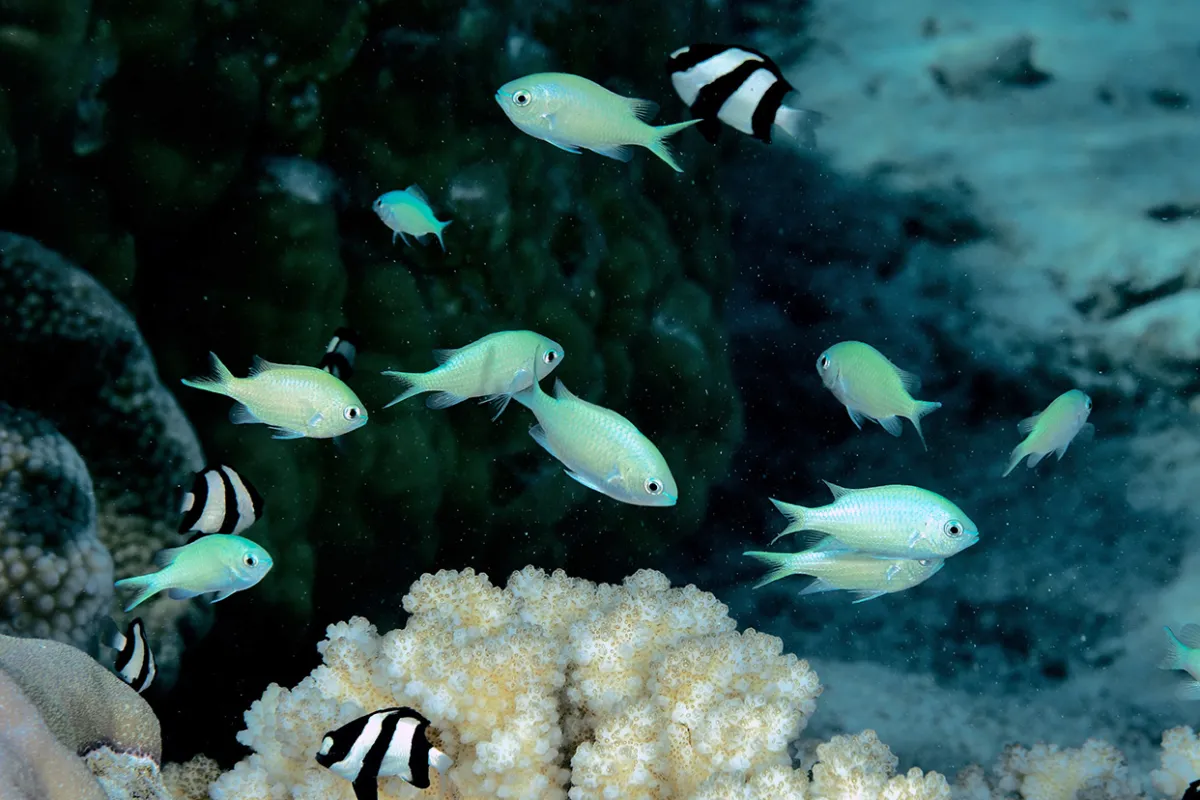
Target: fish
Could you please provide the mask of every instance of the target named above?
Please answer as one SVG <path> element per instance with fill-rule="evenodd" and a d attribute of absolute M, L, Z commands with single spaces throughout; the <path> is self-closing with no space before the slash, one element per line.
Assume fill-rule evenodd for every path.
<path fill-rule="evenodd" d="M 1182 800 L 1200 800 L 1200 779 L 1199 779 L 1190 783 L 1181 799 Z"/>
<path fill-rule="evenodd" d="M 234 424 L 266 424 L 273 430 L 275 439 L 328 438 L 344 435 L 365 425 L 368 420 L 367 410 L 353 391 L 343 382 L 329 372 L 311 366 L 276 364 L 255 356 L 248 377 L 236 379 L 214 353 L 210 353 L 213 374 L 206 378 L 182 379 L 185 386 L 230 397 L 237 401 L 228 415 Z"/>
<path fill-rule="evenodd" d="M 236 471 L 225 465 L 211 466 L 194 474 L 192 488 L 185 493 L 181 503 L 179 533 L 194 532 L 202 534 L 239 534 L 251 526 L 263 515 L 264 500 L 257 490 Z"/>
<path fill-rule="evenodd" d="M 1184 671 L 1193 678 L 1181 685 L 1177 693 L 1179 698 L 1185 700 L 1200 700 L 1200 625 L 1188 624 L 1183 627 L 1177 637 L 1169 627 L 1163 626 L 1168 640 L 1167 651 L 1159 665 L 1159 669 Z"/>
<path fill-rule="evenodd" d="M 824 480 L 835 500 L 829 505 L 813 508 L 790 504 L 771 497 L 771 502 L 788 520 L 788 526 L 773 539 L 772 543 L 788 533 L 806 532 L 799 538 L 807 545 L 825 549 L 843 547 L 876 555 L 903 558 L 928 559 L 947 558 L 976 543 L 979 537 L 978 528 L 958 506 L 940 495 L 915 486 L 891 485 L 850 490 Z"/>
<path fill-rule="evenodd" d="M 913 374 L 900 369 L 872 346 L 858 341 L 846 341 L 834 345 L 820 354 L 816 366 L 823 383 L 846 408 L 854 424 L 861 430 L 863 420 L 868 419 L 878 423 L 889 433 L 898 437 L 902 432 L 901 418 L 909 419 L 918 433 L 923 446 L 927 448 L 920 422 L 922 417 L 941 407 L 942 403 L 915 400 L 910 393 L 919 390 L 919 379 Z"/>
<path fill-rule="evenodd" d="M 359 339 L 357 333 L 348 327 L 339 327 L 335 331 L 327 346 L 325 353 L 317 364 L 317 368 L 329 373 L 340 380 L 347 381 L 353 374 L 353 367 L 359 346 Z"/>
<path fill-rule="evenodd" d="M 850 591 L 857 596 L 855 604 L 911 588 L 929 579 L 944 566 L 944 559 L 915 559 L 886 557 L 843 549 L 784 553 L 747 551 L 742 555 L 756 558 L 772 568 L 753 588 L 758 588 L 791 575 L 805 575 L 817 578 L 801 591 L 801 595 L 840 590 Z"/>
<path fill-rule="evenodd" d="M 771 144 L 773 129 L 777 128 L 806 148 L 815 148 L 816 142 L 815 129 L 826 120 L 824 114 L 797 106 L 798 94 L 772 59 L 753 48 L 738 45 L 699 43 L 680 48 L 670 55 L 666 66 L 675 90 L 700 123 L 697 129 L 710 143 L 717 143 L 722 122 L 767 144 Z"/>
<path fill-rule="evenodd" d="M 265 549 L 249 539 L 230 534 L 211 534 L 198 537 L 181 547 L 165 549 L 154 555 L 154 565 L 160 569 L 155 572 L 119 580 L 114 584 L 117 589 L 134 589 L 137 593 L 124 610 L 128 612 L 158 592 L 166 590 L 171 599 L 185 599 L 204 594 L 216 594 L 210 601 L 216 603 L 239 591 L 254 587 L 273 567 L 273 560 Z"/>
<path fill-rule="evenodd" d="M 1027 466 L 1031 469 L 1050 453 L 1055 452 L 1059 461 L 1064 456 L 1069 446 L 1077 436 L 1088 437 L 1094 433 L 1094 426 L 1086 421 L 1092 409 L 1092 401 L 1088 395 L 1077 389 L 1071 389 L 1058 397 L 1043 411 L 1018 423 L 1019 432 L 1027 436 L 1013 449 L 1007 468 L 1001 477 L 1009 475 L 1023 459 L 1027 459 Z"/>
<path fill-rule="evenodd" d="M 420 393 L 432 392 L 426 401 L 427 407 L 434 409 L 448 408 L 470 398 L 482 398 L 481 402 L 491 402 L 498 408 L 492 420 L 497 419 L 507 407 L 513 395 L 530 387 L 534 382 L 549 375 L 561 362 L 565 354 L 561 345 L 535 332 L 521 330 L 499 332 L 487 335 L 461 348 L 433 351 L 439 367 L 423 373 L 384 371 L 382 375 L 397 379 L 404 388 L 403 392 L 384 407 L 390 407 Z M 536 349 L 534 360 L 536 370 L 530 370 L 530 353 Z"/>
<path fill-rule="evenodd" d="M 113 669 L 117 676 L 139 693 L 143 693 L 153 682 L 157 673 L 156 663 L 147 638 L 143 621 L 140 617 L 131 621 L 123 634 L 112 620 L 106 617 L 103 623 L 104 630 L 102 640 L 103 644 L 117 651 Z"/>
<path fill-rule="evenodd" d="M 512 123 L 524 133 L 547 142 L 565 151 L 578 154 L 584 149 L 624 162 L 632 160 L 632 146 L 644 146 L 678 173 L 682 171 L 666 141 L 671 136 L 702 121 L 698 119 L 662 126 L 653 126 L 645 123 L 658 113 L 658 103 L 619 95 L 584 77 L 563 73 L 535 73 L 504 84 L 496 92 L 495 99 Z"/>
<path fill-rule="evenodd" d="M 393 244 L 398 236 L 408 245 L 413 245 L 408 238 L 409 234 L 420 240 L 429 233 L 436 236 L 444 252 L 446 248 L 443 232 L 454 220 L 441 221 L 437 219 L 424 192 L 414 184 L 401 191 L 390 191 L 380 196 L 374 201 L 372 209 L 385 225 L 393 231 Z"/>
<path fill-rule="evenodd" d="M 427 737 L 430 721 L 411 707 L 396 707 L 383 709 L 364 715 L 324 736 L 315 758 L 318 763 L 344 779 L 351 781 L 357 800 L 378 800 L 378 779 L 384 777 L 398 777 L 419 789 L 430 787 L 430 766 L 444 774 L 453 765 L 450 757 L 430 744 Z"/>
<path fill-rule="evenodd" d="M 664 507 L 674 506 L 678 498 L 678 488 L 664 457 L 655 445 L 630 421 L 616 412 L 585 401 L 571 393 L 560 381 L 556 381 L 554 398 L 545 393 L 535 380 L 531 387 L 515 395 L 514 399 L 531 410 L 539 422 L 528 431 L 536 443 L 564 465 L 567 475 L 584 486 L 621 502 L 641 506 Z"/>

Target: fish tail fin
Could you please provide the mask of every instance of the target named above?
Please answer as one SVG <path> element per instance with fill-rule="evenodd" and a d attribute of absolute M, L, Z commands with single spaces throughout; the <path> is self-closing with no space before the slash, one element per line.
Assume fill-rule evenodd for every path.
<path fill-rule="evenodd" d="M 228 395 L 228 391 L 235 379 L 229 369 L 223 364 L 215 353 L 209 352 L 211 371 L 209 376 L 201 378 L 184 379 L 180 380 L 185 385 L 200 390 L 224 395 Z"/>
<path fill-rule="evenodd" d="M 793 105 L 786 99 L 776 112 L 774 123 L 803 147 L 809 149 L 816 149 L 816 129 L 828 119 L 824 114 Z"/>
<path fill-rule="evenodd" d="M 770 502 L 783 514 L 788 521 L 788 525 L 773 539 L 772 543 L 785 535 L 805 530 L 808 508 L 798 505 L 790 504 L 770 497 Z"/>
<path fill-rule="evenodd" d="M 453 220 L 447 220 L 445 221 L 438 221 L 438 227 L 434 232 L 444 252 L 448 252 L 443 237 L 443 232 L 445 228 L 452 224 Z"/>
<path fill-rule="evenodd" d="M 684 122 L 661 126 L 654 126 L 651 140 L 647 148 L 677 172 L 684 172 L 676 161 L 673 152 L 665 140 L 684 129 L 700 123 L 702 119 L 692 119 Z"/>
<path fill-rule="evenodd" d="M 115 589 L 124 589 L 129 588 L 137 591 L 132 600 L 125 606 L 124 611 L 128 612 L 148 599 L 160 590 L 156 579 L 157 573 L 152 573 L 147 575 L 137 576 L 116 581 L 114 585 Z"/>
<path fill-rule="evenodd" d="M 1015 447 L 1011 452 L 1009 461 L 1007 467 L 1000 477 L 1007 477 L 1028 454 L 1025 448 L 1024 441 Z"/>
<path fill-rule="evenodd" d="M 928 449 L 927 445 L 920 422 L 923 417 L 942 407 L 941 402 L 927 401 L 915 401 L 913 410 L 910 419 L 920 438 L 925 449 Z"/>
<path fill-rule="evenodd" d="M 1158 665 L 1161 670 L 1176 670 L 1183 669 L 1187 652 L 1187 648 L 1175 635 L 1168 626 L 1163 627 L 1167 637 L 1167 647 L 1162 659 Z"/>
<path fill-rule="evenodd" d="M 106 616 L 101 620 L 98 638 L 101 645 L 108 648 L 120 651 L 126 646 L 126 638 L 111 618 Z"/>
<path fill-rule="evenodd" d="M 798 573 L 792 567 L 794 553 L 782 553 L 755 551 L 745 551 L 742 556 L 752 557 L 762 562 L 769 567 L 768 572 L 752 587 L 756 589 L 778 580 Z"/>
<path fill-rule="evenodd" d="M 428 390 L 421 379 L 424 373 L 411 373 L 391 371 L 383 371 L 382 375 L 396 379 L 402 387 L 402 393 L 383 407 L 387 408 Z"/>

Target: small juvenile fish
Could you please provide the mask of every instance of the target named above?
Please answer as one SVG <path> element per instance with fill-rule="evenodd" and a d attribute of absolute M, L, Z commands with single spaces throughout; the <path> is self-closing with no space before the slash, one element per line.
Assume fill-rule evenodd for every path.
<path fill-rule="evenodd" d="M 817 361 L 817 369 L 823 383 L 846 408 L 852 421 L 861 430 L 864 417 L 876 422 L 894 436 L 900 436 L 902 428 L 900 418 L 909 418 L 926 448 L 920 420 L 923 416 L 941 407 L 941 403 L 914 400 L 910 393 L 919 389 L 919 381 L 916 376 L 897 367 L 873 347 L 862 342 L 846 341 L 834 345 L 821 354 Z"/>
<path fill-rule="evenodd" d="M 1055 452 L 1059 460 L 1063 457 L 1072 441 L 1079 435 L 1089 436 L 1094 432 L 1094 426 L 1086 421 L 1092 409 L 1092 402 L 1089 396 L 1080 390 L 1074 389 L 1059 396 L 1042 412 L 1021 421 L 1018 425 L 1019 432 L 1027 437 L 1012 450 L 1009 463 L 1002 477 L 1011 473 L 1022 459 L 1028 458 L 1027 465 L 1031 469 L 1050 453 Z"/>
<path fill-rule="evenodd" d="M 530 367 L 530 353 L 536 349 L 536 379 L 544 378 L 556 368 L 565 354 L 561 345 L 532 331 L 502 331 L 485 336 L 461 348 L 433 351 L 439 367 L 424 373 L 385 371 L 383 375 L 395 378 L 405 387 L 401 394 L 384 407 L 389 407 L 423 392 L 433 393 L 426 401 L 427 407 L 435 409 L 450 407 L 469 398 L 478 397 L 497 406 L 496 419 L 502 414 L 514 394 L 531 387 L 535 379 Z"/>
<path fill-rule="evenodd" d="M 137 594 L 124 610 L 128 612 L 158 592 L 166 590 L 171 599 L 187 599 L 201 594 L 216 593 L 211 603 L 218 602 L 238 591 L 250 588 L 257 584 L 273 566 L 273 560 L 266 550 L 254 542 L 239 536 L 223 534 L 202 535 L 182 547 L 166 549 L 156 554 L 153 564 L 160 569 L 156 572 L 120 580 L 114 584 L 117 589 L 129 588 L 137 590 Z"/>
<path fill-rule="evenodd" d="M 384 777 L 398 777 L 419 789 L 430 787 L 430 766 L 444 774 L 453 764 L 449 756 L 430 745 L 426 735 L 430 721 L 418 712 L 405 706 L 380 710 L 363 716 L 325 735 L 315 758 L 318 763 L 344 779 L 351 781 L 357 800 L 378 800 L 378 779 Z"/>
<path fill-rule="evenodd" d="M 667 464 L 657 447 L 627 419 L 615 412 L 583 400 L 571 393 L 560 381 L 556 381 L 554 399 L 546 394 L 535 380 L 530 388 L 516 395 L 515 399 L 533 412 L 539 423 L 530 429 L 530 434 L 537 443 L 564 465 L 568 476 L 585 486 L 619 501 L 639 506 L 673 506 L 677 503 L 678 488 Z"/>
<path fill-rule="evenodd" d="M 213 373 L 209 378 L 183 379 L 181 383 L 190 387 L 226 396 L 238 401 L 229 412 L 230 420 L 235 424 L 267 424 L 274 432 L 274 439 L 329 438 L 344 435 L 367 424 L 368 415 L 360 400 L 347 385 L 328 372 L 311 366 L 275 364 L 255 356 L 248 378 L 235 378 L 214 353 L 210 353 Z"/>
<path fill-rule="evenodd" d="M 342 381 L 347 381 L 353 374 L 353 367 L 359 345 L 358 335 L 351 329 L 344 327 L 338 327 L 327 346 L 326 351 L 317 365 L 317 368 L 327 372 Z"/>
<path fill-rule="evenodd" d="M 1182 670 L 1189 674 L 1193 680 L 1186 681 L 1178 690 L 1178 698 L 1186 700 L 1200 700 L 1200 625 L 1187 624 L 1177 637 L 1168 626 L 1164 628 L 1168 641 L 1167 652 L 1158 667 L 1162 670 Z"/>
<path fill-rule="evenodd" d="M 117 652 L 114 668 L 114 672 L 137 692 L 142 693 L 152 684 L 157 672 L 154 657 L 146 636 L 144 625 L 141 618 L 136 618 L 128 625 L 126 633 L 122 634 L 111 619 L 105 618 L 103 625 L 105 629 L 103 643 Z"/>
<path fill-rule="evenodd" d="M 537 73 L 506 83 L 496 92 L 495 99 L 512 122 L 522 131 L 568 152 L 579 153 L 581 148 L 624 162 L 632 160 L 631 146 L 644 146 L 678 172 L 682 172 L 666 142 L 667 137 L 702 121 L 697 119 L 665 126 L 651 126 L 644 122 L 658 113 L 658 105 L 651 101 L 621 96 L 586 78 L 566 73 Z"/>
<path fill-rule="evenodd" d="M 419 239 L 429 234 L 435 234 L 444 252 L 446 248 L 443 236 L 444 228 L 451 224 L 453 220 L 441 221 L 436 218 L 427 198 L 419 186 L 414 184 L 401 191 L 393 191 L 385 193 L 375 200 L 372 209 L 388 228 L 393 231 L 393 244 L 398 235 L 410 247 L 409 234 Z"/>
<path fill-rule="evenodd" d="M 859 489 L 847 489 L 825 481 L 835 498 L 831 504 L 814 509 L 770 499 L 776 508 L 788 518 L 789 524 L 771 543 L 787 534 L 805 531 L 801 539 L 808 546 L 820 545 L 827 535 L 843 547 L 882 556 L 922 559 L 947 558 L 978 542 L 978 528 L 956 505 L 938 494 L 914 486 L 892 485 Z M 824 548 L 836 547 L 833 542 L 824 542 Z"/>
<path fill-rule="evenodd" d="M 671 54 L 667 66 L 675 90 L 697 118 L 703 120 L 697 129 L 713 144 L 718 140 L 721 122 L 766 143 L 771 143 L 773 128 L 778 128 L 806 147 L 815 147 L 815 128 L 824 120 L 823 115 L 797 106 L 798 94 L 784 77 L 778 65 L 763 53 L 746 46 L 702 43 L 683 47 Z"/>
<path fill-rule="evenodd" d="M 227 465 L 213 466 L 195 473 L 191 490 L 185 493 L 180 507 L 181 521 L 178 532 L 239 534 L 252 525 L 261 517 L 264 505 L 263 499 L 256 489 L 238 473 Z"/>
<path fill-rule="evenodd" d="M 944 559 L 913 559 L 885 557 L 845 550 L 808 551 L 793 553 L 756 552 L 752 551 L 742 554 L 758 559 L 772 568 L 753 588 L 757 588 L 792 575 L 806 575 L 817 578 L 801 591 L 800 595 L 840 590 L 850 591 L 857 596 L 855 604 L 914 587 L 936 574 L 944 565 Z"/>

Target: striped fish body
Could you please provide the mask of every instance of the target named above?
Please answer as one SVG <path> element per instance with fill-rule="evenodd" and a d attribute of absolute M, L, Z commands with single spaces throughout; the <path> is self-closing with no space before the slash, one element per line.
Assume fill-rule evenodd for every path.
<path fill-rule="evenodd" d="M 665 460 L 658 448 L 627 419 L 618 413 L 583 400 L 574 395 L 560 382 L 556 382 L 554 398 L 547 395 L 536 382 L 531 389 L 516 395 L 516 399 L 532 411 L 539 422 L 529 431 L 535 441 L 564 465 L 569 476 L 585 486 L 622 502 L 646 506 L 673 506 L 677 501 L 678 489 Z"/>
<path fill-rule="evenodd" d="M 1011 452 L 1008 466 L 1003 475 L 1007 476 L 1023 459 L 1027 459 L 1028 468 L 1032 468 L 1053 451 L 1061 461 L 1072 441 L 1081 434 L 1090 435 L 1094 428 L 1087 420 L 1093 406 L 1089 396 L 1080 390 L 1070 390 L 1057 398 L 1042 412 L 1020 422 L 1017 429 L 1027 437 Z"/>
<path fill-rule="evenodd" d="M 214 354 L 210 354 L 214 373 L 208 378 L 182 380 L 185 386 L 227 396 L 239 402 L 230 411 L 230 420 L 236 424 L 264 423 L 272 427 L 276 439 L 309 438 L 329 438 L 346 434 L 366 424 L 368 416 L 365 408 L 352 390 L 343 382 L 328 372 L 311 366 L 274 364 L 257 357 L 247 378 L 235 378 Z"/>
<path fill-rule="evenodd" d="M 795 89 L 785 78 L 777 64 L 766 55 L 752 48 L 736 45 L 701 43 L 679 48 L 668 58 L 667 69 L 676 92 L 701 122 L 698 129 L 711 143 L 717 141 L 722 123 L 766 143 L 771 143 L 773 130 L 778 128 L 806 147 L 815 147 L 815 128 L 825 119 L 819 113 L 797 107 Z"/>
<path fill-rule="evenodd" d="M 399 707 L 377 711 L 363 716 L 324 736 L 316 758 L 319 764 L 352 783 L 357 800 L 378 800 L 377 780 L 382 777 L 398 777 L 423 790 L 430 786 L 430 766 L 444 773 L 452 764 L 450 758 L 430 745 L 427 736 L 429 720 L 411 708 Z"/>
<path fill-rule="evenodd" d="M 196 532 L 202 534 L 239 534 L 259 519 L 262 515 L 264 504 L 263 498 L 254 487 L 232 468 L 224 465 L 206 468 L 195 474 L 190 491 L 186 492 L 181 503 L 179 533 Z"/>
<path fill-rule="evenodd" d="M 882 595 L 906 590 L 926 581 L 940 570 L 944 564 L 943 559 L 898 559 L 848 551 L 825 550 L 820 552 L 778 553 L 750 552 L 743 554 L 756 558 L 773 567 L 766 576 L 756 584 L 755 589 L 790 575 L 807 575 L 818 579 L 801 591 L 800 595 L 839 590 L 850 591 L 859 596 L 855 603 L 866 601 Z"/>
<path fill-rule="evenodd" d="M 108 635 L 106 644 L 117 651 L 114 667 L 114 672 L 137 692 L 142 693 L 151 685 L 157 674 L 156 664 L 146 634 L 144 624 L 141 618 L 135 618 L 128 626 L 126 631 L 123 635 L 111 620 L 105 620 Z"/>
<path fill-rule="evenodd" d="M 335 332 L 327 346 L 326 351 L 316 367 L 343 381 L 348 380 L 353 374 L 353 367 L 359 346 L 357 334 L 351 329 L 344 327 L 339 327 Z"/>
<path fill-rule="evenodd" d="M 978 541 L 978 528 L 956 505 L 940 495 L 918 487 L 903 485 L 892 485 L 859 489 L 848 489 L 826 482 L 834 496 L 834 503 L 813 509 L 772 499 L 772 503 L 789 519 L 789 525 L 776 538 L 792 533 L 807 531 L 800 539 L 808 545 L 819 545 L 826 536 L 833 537 L 840 546 L 873 554 L 902 558 L 933 559 L 950 557 Z"/>

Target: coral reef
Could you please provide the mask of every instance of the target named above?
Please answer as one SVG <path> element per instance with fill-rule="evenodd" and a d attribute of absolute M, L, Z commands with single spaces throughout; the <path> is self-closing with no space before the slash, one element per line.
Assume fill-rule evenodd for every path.
<path fill-rule="evenodd" d="M 98 282 L 55 253 L 24 237 L 0 232 L 0 333 L 10 345 L 0 350 L 0 371 L 30 378 L 3 382 L 0 400 L 19 409 L 31 409 L 54 425 L 36 421 L 25 411 L 0 410 L 6 446 L 3 507 L 5 567 L 10 592 L 19 587 L 23 598 L 0 607 L 0 626 L 14 634 L 61 638 L 94 653 L 97 618 L 111 612 L 112 576 L 145 572 L 156 549 L 181 542 L 173 527 L 178 508 L 178 486 L 204 462 L 196 437 L 173 397 L 158 380 L 154 360 L 132 317 Z M 142 611 L 160 665 L 159 680 L 168 686 L 174 679 L 182 649 L 179 627 L 182 616 L 192 617 L 191 628 L 202 627 L 205 614 L 198 606 L 163 599 Z M 93 598 L 80 606 L 81 593 Z"/>
<path fill-rule="evenodd" d="M 161 772 L 164 786 L 174 800 L 209 800 L 209 787 L 221 774 L 220 766 L 212 759 L 199 755 L 184 763 L 171 763 L 163 765 Z"/>
<path fill-rule="evenodd" d="M 788 747 L 803 727 L 821 687 L 805 662 L 781 653 L 780 640 L 748 630 L 738 634 L 723 605 L 695 587 L 672 588 L 663 574 L 642 569 L 619 585 L 597 584 L 529 567 L 512 575 L 505 590 L 470 570 L 424 575 L 403 599 L 410 616 L 406 626 L 382 636 L 362 617 L 332 626 L 319 648 L 325 663 L 290 691 L 273 684 L 246 714 L 246 729 L 237 737 L 256 753 L 217 780 L 210 791 L 216 800 L 270 797 L 351 797 L 350 785 L 315 763 L 312 754 L 324 733 L 371 709 L 411 704 L 430 718 L 438 747 L 453 757 L 456 766 L 438 780 L 438 792 L 449 781 L 461 797 L 665 798 L 711 795 L 727 785 L 775 788 L 805 783 L 803 773 L 792 773 Z M 418 792 L 395 778 L 381 781 L 381 797 L 416 797 Z M 291 795 L 279 795 L 274 787 L 289 787 Z"/>

